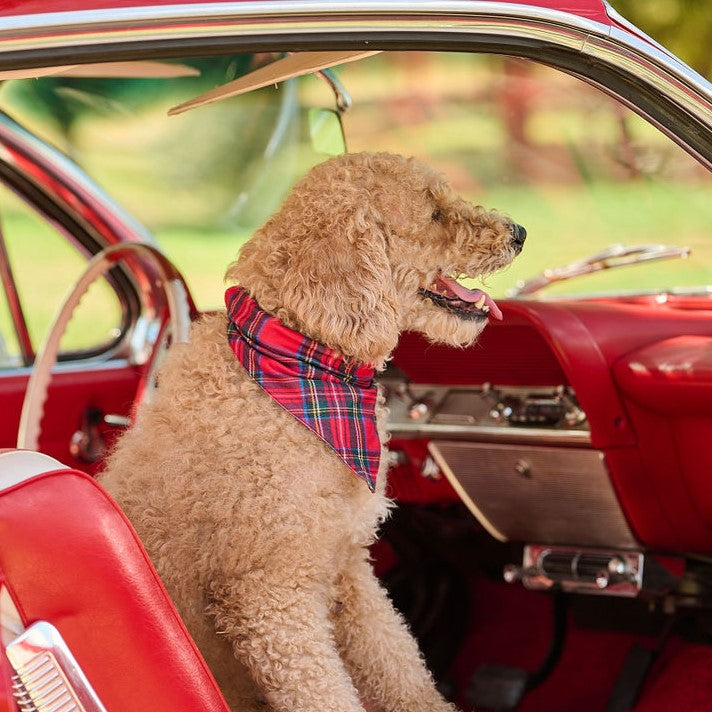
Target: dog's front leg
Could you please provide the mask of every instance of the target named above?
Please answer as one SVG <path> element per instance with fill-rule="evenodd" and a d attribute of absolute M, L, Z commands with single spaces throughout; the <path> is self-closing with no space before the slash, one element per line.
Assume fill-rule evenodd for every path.
<path fill-rule="evenodd" d="M 366 550 L 361 549 L 353 553 L 340 578 L 338 587 L 339 605 L 334 615 L 336 637 L 347 669 L 363 697 L 371 703 L 370 710 L 381 712 L 456 712 L 457 708 L 445 701 L 438 692 L 426 667 L 415 640 L 375 576 L 368 560 Z"/>
<path fill-rule="evenodd" d="M 272 574 L 261 570 L 246 575 L 228 585 L 212 586 L 212 602 L 208 610 L 214 618 L 217 631 L 230 641 L 236 657 L 250 672 L 257 686 L 275 712 L 364 712 L 357 692 L 338 654 L 333 634 L 333 625 L 330 619 L 327 592 L 304 577 L 286 576 L 283 571 Z"/>

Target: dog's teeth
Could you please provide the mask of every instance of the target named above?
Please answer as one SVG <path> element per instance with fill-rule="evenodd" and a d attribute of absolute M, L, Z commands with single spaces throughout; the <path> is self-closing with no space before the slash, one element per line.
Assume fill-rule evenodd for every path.
<path fill-rule="evenodd" d="M 484 295 L 482 295 L 478 301 L 474 304 L 475 307 L 482 310 L 485 304 L 486 299 Z"/>
<path fill-rule="evenodd" d="M 486 306 L 481 307 L 481 310 L 486 313 L 487 313 L 490 311 L 490 307 L 488 305 L 484 305 Z"/>

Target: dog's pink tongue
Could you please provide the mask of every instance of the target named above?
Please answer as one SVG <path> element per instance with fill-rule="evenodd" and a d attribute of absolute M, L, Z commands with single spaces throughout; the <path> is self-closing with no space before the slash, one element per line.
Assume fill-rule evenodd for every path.
<path fill-rule="evenodd" d="M 503 320 L 503 315 L 496 303 L 487 293 L 482 290 L 477 289 L 471 290 L 461 285 L 455 280 L 441 274 L 438 278 L 448 289 L 463 301 L 470 303 L 474 303 L 480 300 L 484 295 L 486 304 L 490 309 L 490 313 L 496 320 Z"/>

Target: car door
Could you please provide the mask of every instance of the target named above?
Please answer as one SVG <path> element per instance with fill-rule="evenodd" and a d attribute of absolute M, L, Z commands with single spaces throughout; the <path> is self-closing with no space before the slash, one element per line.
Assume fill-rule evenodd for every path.
<path fill-rule="evenodd" d="M 0 272 L 2 276 L 0 308 L 0 447 L 13 447 L 17 443 L 18 427 L 25 391 L 34 360 L 62 299 L 82 272 L 92 254 L 111 243 L 152 239 L 144 230 L 121 212 L 72 162 L 5 115 L 0 115 L 0 142 L 3 152 L 0 161 Z M 42 418 L 40 449 L 74 466 L 91 468 L 130 411 L 140 373 L 137 365 L 142 359 L 139 345 L 128 343 L 128 337 L 140 316 L 139 286 L 130 268 L 115 269 L 87 295 L 78 309 L 61 344 L 60 362 L 51 380 Z"/>

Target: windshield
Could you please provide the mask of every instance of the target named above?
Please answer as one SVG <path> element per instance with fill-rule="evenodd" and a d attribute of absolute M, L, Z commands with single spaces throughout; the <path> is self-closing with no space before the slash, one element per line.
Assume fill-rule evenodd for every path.
<path fill-rule="evenodd" d="M 342 77 L 352 93 L 355 105 L 346 118 L 350 150 L 387 150 L 406 153 L 415 152 L 439 166 L 460 193 L 481 204 L 511 214 L 528 229 L 529 238 L 521 256 L 508 269 L 488 279 L 488 289 L 500 297 L 519 282 L 545 270 L 585 258 L 613 245 L 664 244 L 691 248 L 691 257 L 626 267 L 560 283 L 547 289 L 546 295 L 652 290 L 712 284 L 712 174 L 654 127 L 598 89 L 562 72 L 525 60 L 473 54 L 400 54 L 375 57 L 343 69 Z"/>
<path fill-rule="evenodd" d="M 524 252 L 510 269 L 487 280 L 487 289 L 496 296 L 542 271 L 589 257 L 612 245 L 661 244 L 691 248 L 690 257 L 632 266 L 568 280 L 548 288 L 546 294 L 646 291 L 712 284 L 712 209 L 710 173 L 655 128 L 598 89 L 578 79 L 530 61 L 487 55 L 440 53 L 385 53 L 340 67 L 338 74 L 354 100 L 344 119 L 349 151 L 380 150 L 418 156 L 438 166 L 459 193 L 486 207 L 501 209 L 526 227 L 529 236 Z M 201 309 L 220 306 L 223 286 L 216 276 L 235 256 L 240 244 L 275 210 L 294 181 L 312 165 L 329 156 L 310 139 L 308 110 L 335 106 L 330 87 L 313 74 L 168 118 L 168 108 L 245 72 L 264 58 L 245 56 L 184 61 L 200 70 L 202 76 L 155 80 L 51 78 L 4 82 L 1 96 L 3 108 L 75 158 L 105 189 L 148 227 L 185 275 Z"/>

